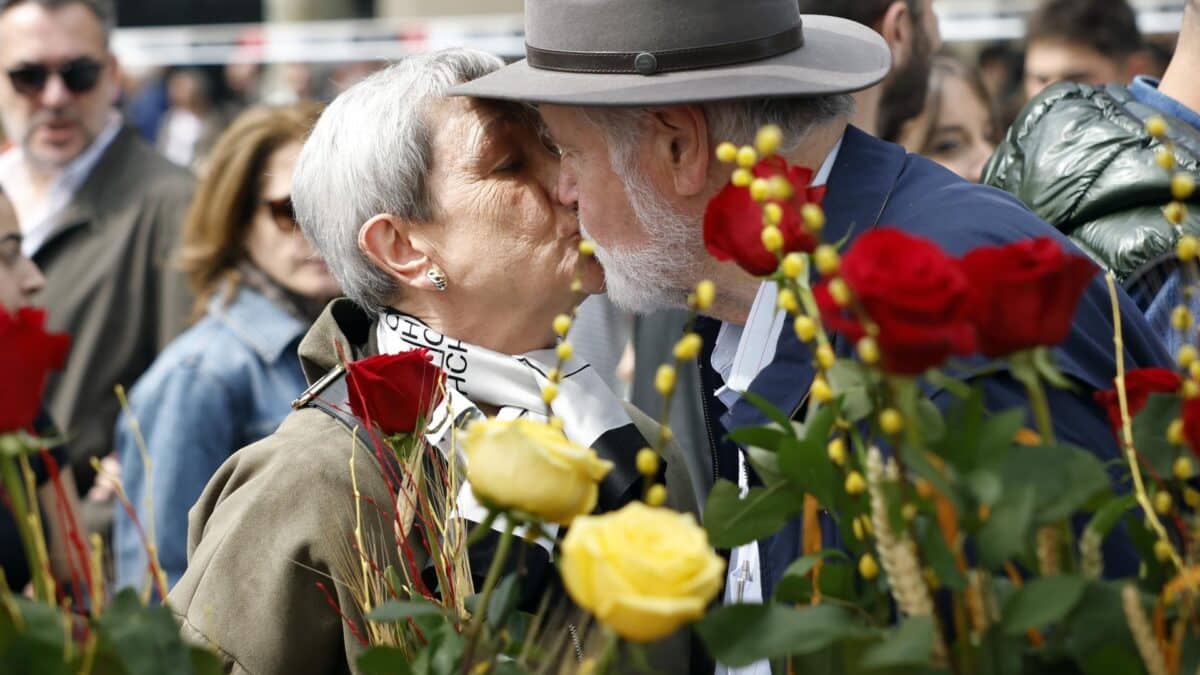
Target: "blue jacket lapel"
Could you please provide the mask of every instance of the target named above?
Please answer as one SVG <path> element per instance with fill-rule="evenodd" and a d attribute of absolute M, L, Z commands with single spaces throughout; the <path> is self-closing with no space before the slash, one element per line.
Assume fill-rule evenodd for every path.
<path fill-rule="evenodd" d="M 878 224 L 905 163 L 907 155 L 901 147 L 881 141 L 853 127 L 848 127 L 828 182 L 828 190 L 823 203 L 827 219 L 826 241 L 837 241 L 849 235 L 851 239 L 866 229 Z M 787 325 L 779 338 L 775 359 L 752 383 L 749 391 L 763 398 L 786 414 L 796 411 L 810 387 L 814 374 L 810 351 Z M 729 430 L 764 424 L 769 420 L 754 405 L 743 399 L 735 404 L 723 421 Z"/>

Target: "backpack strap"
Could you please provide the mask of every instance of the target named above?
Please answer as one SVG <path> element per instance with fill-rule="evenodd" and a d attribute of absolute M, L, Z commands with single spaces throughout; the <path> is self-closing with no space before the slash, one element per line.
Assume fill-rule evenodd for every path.
<path fill-rule="evenodd" d="M 366 447 L 373 447 L 374 440 L 361 421 L 350 412 L 348 403 L 349 399 L 345 367 L 339 364 L 315 382 L 292 403 L 293 410 L 312 408 L 319 410 L 338 421 L 343 427 L 357 436 L 359 442 Z"/>

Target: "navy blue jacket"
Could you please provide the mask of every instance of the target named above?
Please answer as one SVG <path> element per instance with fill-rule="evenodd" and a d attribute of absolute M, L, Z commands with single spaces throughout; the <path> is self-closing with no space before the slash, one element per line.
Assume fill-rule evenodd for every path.
<path fill-rule="evenodd" d="M 849 127 L 831 174 L 824 203 L 828 223 L 825 241 L 836 241 L 850 233 L 851 239 L 876 226 L 892 226 L 937 243 L 950 254 L 958 257 L 979 246 L 998 245 L 1034 237 L 1053 237 L 1069 250 L 1079 251 L 1065 236 L 1030 212 L 1021 202 L 1003 191 L 966 182 L 933 162 Z M 1111 302 L 1103 277 L 1098 275 L 1087 289 L 1077 311 L 1069 337 L 1055 352 L 1057 366 L 1080 385 L 1075 393 L 1051 389 L 1049 396 L 1058 440 L 1093 451 L 1103 462 L 1118 458 L 1119 450 L 1103 410 L 1092 401 L 1093 391 L 1111 388 L 1116 373 Z M 814 376 L 811 353 L 790 329 L 782 332 L 774 361 L 755 379 L 749 389 L 787 413 L 798 410 Z M 1126 369 L 1170 364 L 1170 357 L 1134 302 L 1120 291 Z M 769 594 L 787 566 L 799 556 L 800 522 L 793 522 L 771 539 L 761 542 L 764 595 Z M 712 414 L 712 437 L 718 441 L 730 430 L 768 422 L 763 415 L 743 399 L 726 412 L 713 402 L 714 379 L 708 377 L 705 394 Z M 1025 389 L 1005 373 L 980 379 L 989 409 L 1000 410 L 1026 405 Z M 1109 574 L 1133 574 L 1136 570 L 1136 558 L 1126 538 L 1113 536 L 1104 549 Z M 737 466 L 728 443 L 716 443 L 714 467 Z M 849 356 L 852 347 L 841 339 L 835 345 L 840 355 Z M 948 396 L 938 396 L 935 403 L 948 403 Z"/>

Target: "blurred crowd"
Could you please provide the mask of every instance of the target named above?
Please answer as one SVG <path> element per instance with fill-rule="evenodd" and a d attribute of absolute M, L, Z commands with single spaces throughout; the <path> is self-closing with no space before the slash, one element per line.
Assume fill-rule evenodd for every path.
<path fill-rule="evenodd" d="M 262 66 L 250 63 L 138 71 L 120 68 L 111 53 L 112 12 L 103 0 L 9 0 L 0 7 L 0 114 L 10 146 L 0 157 L 0 303 L 10 309 L 32 302 L 47 307 L 54 328 L 72 333 L 74 344 L 67 370 L 49 384 L 43 430 L 68 429 L 69 445 L 56 451 L 57 460 L 72 466 L 88 527 L 104 533 L 116 519 L 113 546 L 119 583 L 142 585 L 148 540 L 172 583 L 186 568 L 187 513 L 214 472 L 234 451 L 273 432 L 306 385 L 297 353 L 300 338 L 339 288 L 298 229 L 291 199 L 291 176 L 304 141 L 327 102 L 384 64 Z M 1118 275 L 1154 323 L 1179 302 L 1159 297 L 1172 272 L 1144 265 L 1170 249 L 1174 239 L 1146 224 L 1101 233 L 1102 208 L 1077 208 L 1093 190 L 1126 188 L 1135 171 L 1104 185 L 1104 146 L 1125 142 L 1115 129 L 1068 161 L 1060 156 L 1073 148 L 1051 145 L 1068 125 L 1115 117 L 1118 109 L 1152 109 L 1181 120 L 1190 137 L 1177 143 L 1188 149 L 1198 113 L 1156 89 L 1175 56 L 1176 35 L 1142 36 L 1133 11 L 1123 0 L 1045 0 L 1030 17 L 1023 42 L 965 46 L 940 35 L 932 0 L 799 0 L 802 12 L 841 15 L 874 28 L 891 47 L 894 69 L 884 84 L 855 95 L 857 127 L 935 161 L 970 182 L 985 181 L 1015 194 Z M 615 390 L 644 410 L 659 410 L 649 375 L 674 345 L 685 317 L 675 311 L 634 318 L 598 297 L 585 304 L 578 348 Z M 695 443 L 705 431 L 697 400 L 682 394 L 673 414 L 682 444 Z M 0 523 L 4 571 L 11 585 L 25 584 L 12 526 Z M 1041 96 L 1042 90 L 1063 81 L 1089 85 Z M 1128 144 L 1142 143 L 1138 124 L 1127 124 Z M 680 391 L 698 390 L 686 372 Z M 130 389 L 126 398 L 113 394 L 116 384 Z M 154 512 L 143 507 L 152 488 Z"/>

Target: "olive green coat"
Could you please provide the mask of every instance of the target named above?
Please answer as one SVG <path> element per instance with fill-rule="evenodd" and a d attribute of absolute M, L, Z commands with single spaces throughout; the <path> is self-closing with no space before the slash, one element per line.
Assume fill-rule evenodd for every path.
<path fill-rule="evenodd" d="M 217 472 L 189 514 L 188 569 L 169 595 L 168 603 L 184 623 L 185 636 L 218 650 L 229 672 L 259 675 L 353 673 L 355 659 L 362 650 L 356 637 L 332 607 L 333 601 L 349 620 L 361 627 L 363 619 L 347 585 L 331 580 L 351 577 L 358 560 L 349 543 L 356 522 L 350 463 L 353 454 L 357 487 L 365 499 L 388 505 L 390 494 L 376 462 L 355 441 L 351 431 L 330 416 L 312 407 L 293 411 L 274 434 L 235 453 Z M 327 308 L 300 345 L 301 362 L 311 384 L 339 363 L 336 346 L 356 358 L 375 353 L 373 322 L 348 301 L 338 300 Z M 673 508 L 698 514 L 699 508 L 676 446 L 665 453 L 668 488 Z M 366 539 L 383 553 L 376 565 L 398 565 L 390 522 L 370 508 L 361 509 Z M 681 633 L 653 655 L 673 672 L 688 672 L 689 636 Z M 652 437 L 654 422 L 631 408 L 633 420 L 644 436 Z"/>
<path fill-rule="evenodd" d="M 1016 195 L 1039 216 L 1066 234 L 1126 286 L 1172 253 L 1180 232 L 1164 219 L 1162 209 L 1171 199 L 1171 174 L 1156 163 L 1155 156 L 1164 143 L 1145 132 L 1145 120 L 1162 113 L 1137 102 L 1123 85 L 1097 87 L 1065 82 L 1045 90 L 1023 110 L 985 169 L 983 182 Z M 1200 180 L 1200 135 L 1185 122 L 1167 119 L 1177 166 Z M 1200 234 L 1200 210 L 1193 204 L 1182 229 Z"/>

